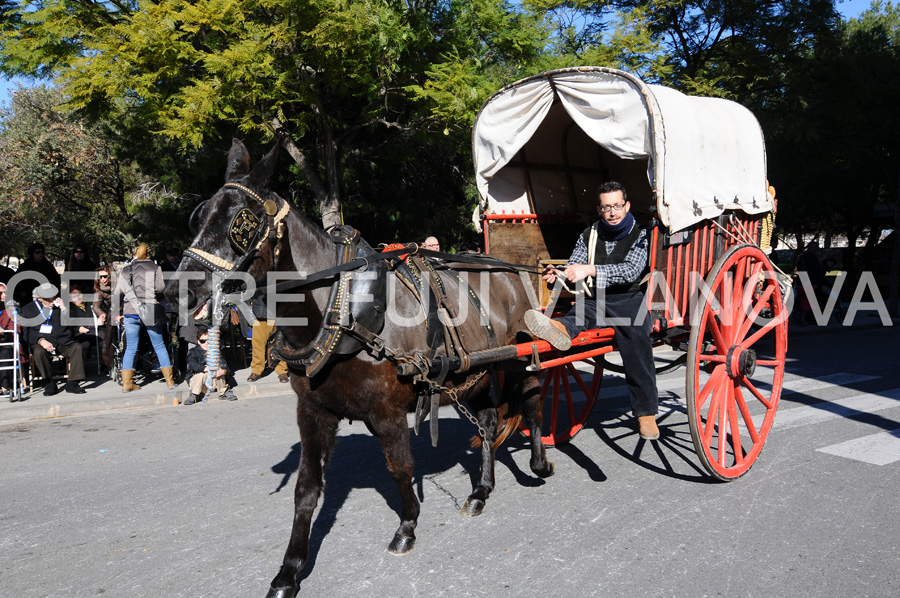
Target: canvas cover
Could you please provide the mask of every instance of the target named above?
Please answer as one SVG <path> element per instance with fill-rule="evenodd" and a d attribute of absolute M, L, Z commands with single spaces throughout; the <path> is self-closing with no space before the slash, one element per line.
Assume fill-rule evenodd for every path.
<path fill-rule="evenodd" d="M 674 232 L 700 221 L 715 217 L 727 209 L 739 209 L 752 214 L 770 211 L 775 206 L 767 194 L 765 146 L 762 133 L 754 114 L 739 104 L 723 99 L 688 96 L 670 88 L 646 84 L 626 72 L 600 67 L 583 67 L 546 72 L 509 85 L 490 98 L 480 110 L 473 131 L 473 154 L 480 204 L 473 219 L 479 227 L 479 212 L 553 213 L 555 184 L 560 194 L 574 195 L 571 172 L 565 185 L 559 172 L 524 172 L 522 168 L 506 168 L 539 130 L 547 117 L 558 113 L 581 129 L 591 140 L 621 160 L 645 160 L 647 181 L 655 194 L 660 220 Z M 542 195 L 528 195 L 527 189 L 535 187 L 534 176 L 545 178 Z M 531 153 L 553 150 L 542 146 L 538 138 Z M 579 151 L 573 150 L 567 160 L 577 162 Z"/>

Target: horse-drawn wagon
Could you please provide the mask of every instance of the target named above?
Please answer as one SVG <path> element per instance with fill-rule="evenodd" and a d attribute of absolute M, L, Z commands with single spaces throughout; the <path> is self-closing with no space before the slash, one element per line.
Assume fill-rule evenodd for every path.
<path fill-rule="evenodd" d="M 485 251 L 509 262 L 538 264 L 566 262 L 575 239 L 595 212 L 597 185 L 612 179 L 624 183 L 636 218 L 649 227 L 651 243 L 646 294 L 655 344 L 680 352 L 680 356 L 657 364 L 659 373 L 687 362 L 685 397 L 693 443 L 706 470 L 723 481 L 743 475 L 757 458 L 771 427 L 781 391 L 787 340 L 787 320 L 779 280 L 767 256 L 773 223 L 774 197 L 766 179 L 766 159 L 762 132 L 754 116 L 739 104 L 721 99 L 686 96 L 669 88 L 646 84 L 629 74 L 614 69 L 587 67 L 551 71 L 513 83 L 493 95 L 480 110 L 473 131 L 473 152 L 480 202 L 473 219 L 484 232 Z M 543 372 L 542 393 L 545 405 L 544 444 L 566 442 L 582 428 L 598 395 L 604 369 L 619 369 L 604 357 L 616 349 L 612 329 L 596 329 L 576 338 L 570 351 L 558 356 L 546 342 L 521 347 L 520 356 L 534 356 L 532 367 Z M 557 311 L 568 299 L 531 275 L 542 308 Z"/>
<path fill-rule="evenodd" d="M 310 528 L 340 419 L 361 420 L 379 439 L 401 498 L 400 524 L 387 550 L 402 555 L 413 549 L 419 505 L 413 486 L 413 461 L 409 445 L 408 409 L 415 408 L 416 427 L 430 412 L 433 441 L 437 439 L 437 405 L 454 402 L 477 427 L 481 446 L 481 473 L 461 512 L 478 516 L 493 489 L 495 448 L 520 425 L 529 437 L 531 471 L 544 478 L 555 472 L 544 446 L 569 440 L 586 421 L 617 340 L 611 328 L 582 332 L 564 352 L 541 340 L 527 340 L 525 313 L 539 305 L 551 312 L 563 305 L 554 290 L 541 288 L 540 262 L 565 259 L 578 232 L 594 210 L 596 185 L 614 179 L 626 185 L 634 211 L 651 229 L 647 299 L 655 343 L 686 351 L 686 400 L 692 438 L 702 463 L 714 477 L 725 480 L 743 475 L 758 457 L 771 427 L 780 396 L 788 327 L 779 282 L 763 248 L 771 231 L 774 199 L 767 189 L 763 138 L 750 111 L 725 100 L 690 98 L 609 68 L 578 68 L 547 73 L 512 84 L 495 94 L 480 111 L 473 131 L 476 175 L 481 200 L 475 221 L 485 230 L 486 256 L 452 256 L 410 245 L 378 253 L 347 226 L 325 232 L 267 187 L 277 160 L 278 144 L 251 170 L 249 153 L 240 141 L 233 141 L 223 187 L 191 215 L 194 240 L 166 294 L 195 314 L 212 313 L 214 327 L 222 321 L 225 301 L 238 301 L 263 288 L 279 328 L 272 353 L 290 365 L 302 447 L 295 496 L 294 524 L 282 567 L 268 591 L 271 598 L 293 596 L 308 557 Z M 490 396 L 490 379 L 498 379 L 497 401 Z"/>

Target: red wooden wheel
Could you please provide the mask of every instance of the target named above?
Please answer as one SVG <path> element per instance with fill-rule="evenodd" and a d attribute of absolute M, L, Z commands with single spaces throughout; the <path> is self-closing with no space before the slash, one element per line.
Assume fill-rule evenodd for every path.
<path fill-rule="evenodd" d="M 541 395 L 543 407 L 543 416 L 542 439 L 544 445 L 549 447 L 568 442 L 582 429 L 598 396 L 602 380 L 603 364 L 602 360 L 586 359 L 581 362 L 587 365 L 588 373 L 576 367 L 575 363 L 568 363 L 547 369 L 541 372 Z M 528 437 L 529 431 L 521 426 L 521 431 Z"/>
<path fill-rule="evenodd" d="M 693 315 L 687 369 L 686 397 L 690 429 L 695 449 L 703 465 L 711 475 L 721 480 L 736 479 L 747 472 L 760 454 L 772 425 L 782 389 L 787 338 L 787 317 L 775 272 L 767 257 L 755 245 L 740 245 L 731 248 L 716 262 L 707 278 L 707 288 L 702 290 Z"/>

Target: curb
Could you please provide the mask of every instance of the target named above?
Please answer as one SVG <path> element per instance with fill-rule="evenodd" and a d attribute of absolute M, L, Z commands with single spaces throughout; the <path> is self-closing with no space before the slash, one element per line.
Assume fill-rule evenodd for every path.
<path fill-rule="evenodd" d="M 17 404 L 0 406 L 0 425 L 23 423 L 28 421 L 58 418 L 117 410 L 179 405 L 189 392 L 187 386 L 182 383 L 171 390 L 147 392 L 136 391 L 102 398 L 38 404 L 27 404 L 33 399 Z M 278 382 L 268 382 L 264 384 L 250 383 L 237 386 L 234 391 L 239 400 L 244 399 L 294 393 L 290 385 Z M 31 396 L 42 397 L 39 391 Z"/>

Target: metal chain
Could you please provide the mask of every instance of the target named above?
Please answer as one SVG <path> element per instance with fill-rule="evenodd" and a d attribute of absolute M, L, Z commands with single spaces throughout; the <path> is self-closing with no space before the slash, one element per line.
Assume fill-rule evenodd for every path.
<path fill-rule="evenodd" d="M 487 370 L 482 370 L 479 374 L 470 380 L 464 385 L 457 388 L 448 388 L 434 384 L 441 390 L 447 392 L 448 396 L 452 399 L 459 410 L 469 421 L 477 427 L 479 435 L 482 439 L 482 441 L 487 442 L 487 433 L 472 414 L 459 400 L 457 394 L 471 388 L 482 379 Z"/>

